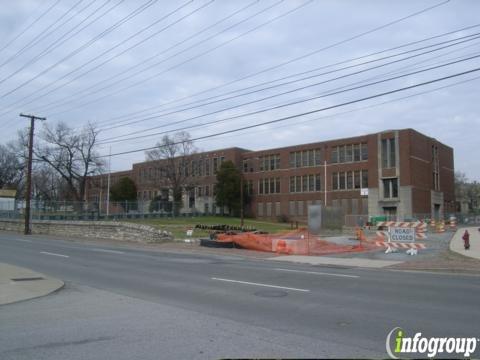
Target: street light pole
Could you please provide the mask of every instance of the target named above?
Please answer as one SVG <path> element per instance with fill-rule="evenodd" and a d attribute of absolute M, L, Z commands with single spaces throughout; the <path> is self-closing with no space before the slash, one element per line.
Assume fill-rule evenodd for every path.
<path fill-rule="evenodd" d="M 32 175 L 32 166 L 33 150 L 34 128 L 35 120 L 45 121 L 46 118 L 39 117 L 32 115 L 26 115 L 21 113 L 19 116 L 29 118 L 31 123 L 30 126 L 28 152 L 27 175 L 25 201 L 26 201 L 25 210 L 25 220 L 24 235 L 31 235 L 30 219 L 31 205 Z"/>

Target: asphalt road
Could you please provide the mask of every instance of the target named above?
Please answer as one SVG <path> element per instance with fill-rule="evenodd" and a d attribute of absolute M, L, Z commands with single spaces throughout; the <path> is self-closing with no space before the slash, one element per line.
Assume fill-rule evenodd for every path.
<path fill-rule="evenodd" d="M 0 307 L 0 359 L 79 359 L 83 358 L 148 359 L 183 357 L 206 359 L 228 357 L 386 357 L 385 340 L 388 332 L 398 326 L 410 333 L 421 331 L 425 336 L 480 337 L 480 277 L 455 274 L 441 274 L 299 265 L 226 256 L 166 253 L 48 239 L 37 236 L 28 237 L 0 232 L 0 261 L 29 268 L 66 281 L 67 287 L 55 295 L 22 303 Z"/>

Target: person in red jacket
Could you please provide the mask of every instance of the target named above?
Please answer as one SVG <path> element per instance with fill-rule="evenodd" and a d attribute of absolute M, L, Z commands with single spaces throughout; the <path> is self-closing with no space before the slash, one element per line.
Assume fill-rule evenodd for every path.
<path fill-rule="evenodd" d="M 469 234 L 468 230 L 465 230 L 465 232 L 462 238 L 464 241 L 464 246 L 465 250 L 468 250 L 470 247 L 469 238 Z"/>

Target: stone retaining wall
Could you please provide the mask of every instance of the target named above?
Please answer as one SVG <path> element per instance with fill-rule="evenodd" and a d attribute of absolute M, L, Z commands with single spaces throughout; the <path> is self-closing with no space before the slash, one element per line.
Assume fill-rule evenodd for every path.
<path fill-rule="evenodd" d="M 160 230 L 150 226 L 125 222 L 105 221 L 32 221 L 32 234 L 59 235 L 69 237 L 76 237 L 99 238 L 141 242 L 148 243 L 169 241 L 173 239 L 172 235 L 168 232 Z M 0 219 L 0 230 L 23 232 L 24 228 L 24 222 L 20 220 L 4 220 Z"/>

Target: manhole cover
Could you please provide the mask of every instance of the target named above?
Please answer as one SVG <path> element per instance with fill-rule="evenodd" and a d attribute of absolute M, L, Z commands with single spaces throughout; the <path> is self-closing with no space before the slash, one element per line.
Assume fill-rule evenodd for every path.
<path fill-rule="evenodd" d="M 256 296 L 271 298 L 278 297 L 284 297 L 288 295 L 289 294 L 285 291 L 277 290 L 263 290 L 255 293 Z"/>
<path fill-rule="evenodd" d="M 41 277 L 25 277 L 23 278 L 12 278 L 11 280 L 16 282 L 23 281 L 31 281 L 42 280 L 45 278 Z"/>

